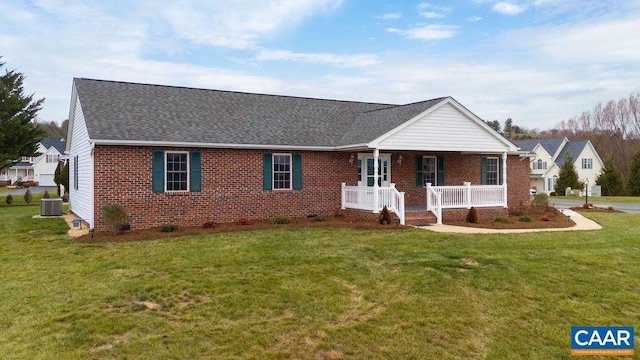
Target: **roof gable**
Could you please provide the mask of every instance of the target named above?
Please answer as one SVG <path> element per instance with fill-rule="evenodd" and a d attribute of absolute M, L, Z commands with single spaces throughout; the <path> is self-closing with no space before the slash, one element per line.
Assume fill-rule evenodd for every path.
<path fill-rule="evenodd" d="M 490 127 L 483 121 L 451 97 L 437 99 L 436 103 L 432 104 L 425 110 L 415 115 L 408 121 L 403 122 L 396 128 L 373 141 L 371 146 L 385 149 L 399 149 L 434 151 L 445 149 L 449 151 L 491 152 L 517 152 L 517 147 Z"/>
<path fill-rule="evenodd" d="M 534 151 L 535 147 L 539 145 L 553 158 L 553 157 L 557 156 L 559 151 L 566 142 L 568 141 L 566 137 L 559 138 L 547 138 L 525 139 L 514 140 L 514 143 L 520 147 L 523 150 L 530 152 Z"/>
<path fill-rule="evenodd" d="M 44 137 L 40 142 L 44 148 L 48 150 L 52 147 L 56 149 L 59 153 L 64 153 L 65 147 L 66 147 L 66 143 L 64 139 L 63 138 L 53 137 Z"/>

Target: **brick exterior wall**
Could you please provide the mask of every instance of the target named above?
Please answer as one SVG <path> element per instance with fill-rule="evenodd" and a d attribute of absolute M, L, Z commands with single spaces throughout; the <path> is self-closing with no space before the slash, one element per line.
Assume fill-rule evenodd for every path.
<path fill-rule="evenodd" d="M 357 163 L 349 164 L 350 153 L 336 152 L 302 152 L 303 190 L 263 190 L 263 153 L 274 151 L 195 148 L 161 148 L 126 146 L 96 146 L 94 150 L 95 173 L 94 194 L 95 229 L 99 231 L 107 229 L 101 218 L 101 210 L 104 205 L 117 202 L 126 208 L 132 229 L 148 228 L 164 223 L 174 223 L 184 226 L 198 226 L 208 221 L 225 222 L 234 222 L 243 217 L 254 219 L 266 219 L 281 215 L 292 217 L 302 217 L 313 214 L 332 215 L 341 213 L 340 184 L 345 181 L 349 185 L 357 185 Z M 480 155 L 473 155 L 453 153 L 431 154 L 412 152 L 393 152 L 392 157 L 392 180 L 400 191 L 405 191 L 406 206 L 424 206 L 426 190 L 416 186 L 415 173 L 415 156 L 430 155 L 445 156 L 445 185 L 458 185 L 465 181 L 475 184 L 480 183 Z M 154 150 L 173 151 L 200 151 L 202 159 L 202 191 L 187 193 L 152 193 L 152 154 Z M 511 155 L 508 160 L 509 207 L 529 202 L 529 163 Z M 396 163 L 399 155 L 403 156 L 402 164 Z M 463 212 L 462 219 L 467 215 L 465 208 Z M 501 213 L 504 209 L 495 209 Z"/>

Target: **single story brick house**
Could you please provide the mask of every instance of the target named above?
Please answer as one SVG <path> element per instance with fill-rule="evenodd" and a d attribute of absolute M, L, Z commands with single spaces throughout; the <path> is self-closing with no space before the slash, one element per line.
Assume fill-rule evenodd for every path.
<path fill-rule="evenodd" d="M 505 215 L 509 208 L 529 202 L 529 161 L 516 146 L 486 125 L 482 120 L 450 96 L 403 105 L 331 100 L 75 78 L 73 82 L 66 153 L 70 162 L 70 209 L 94 230 L 106 229 L 100 211 L 106 204 L 119 203 L 127 209 L 131 229 L 149 228 L 164 223 L 197 226 L 209 221 L 234 222 L 240 218 L 269 219 L 279 215 L 293 217 L 342 214 L 352 217 L 376 218 L 385 205 L 403 225 L 414 215 L 435 221 L 464 217 L 470 206 L 478 207 L 481 218 Z"/>

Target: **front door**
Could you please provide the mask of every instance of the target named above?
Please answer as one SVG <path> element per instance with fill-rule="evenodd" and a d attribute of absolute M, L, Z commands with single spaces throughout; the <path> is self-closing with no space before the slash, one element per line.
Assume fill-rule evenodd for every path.
<path fill-rule="evenodd" d="M 374 158 L 372 154 L 358 154 L 358 173 L 359 177 L 358 186 L 374 186 Z M 390 186 L 391 180 L 390 176 L 391 174 L 391 154 L 380 154 L 378 161 L 378 185 L 386 187 Z"/>

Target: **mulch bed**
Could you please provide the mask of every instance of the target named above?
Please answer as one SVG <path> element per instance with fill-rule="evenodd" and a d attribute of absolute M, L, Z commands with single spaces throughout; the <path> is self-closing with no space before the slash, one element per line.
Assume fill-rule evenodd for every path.
<path fill-rule="evenodd" d="M 83 243 L 114 242 L 126 242 L 135 241 L 154 240 L 187 236 L 247 231 L 275 229 L 300 228 L 320 228 L 324 227 L 339 228 L 348 228 L 362 230 L 399 230 L 408 229 L 409 227 L 394 224 L 390 225 L 383 225 L 370 221 L 348 221 L 340 216 L 327 216 L 325 221 L 314 221 L 308 218 L 302 218 L 292 219 L 292 223 L 288 224 L 274 224 L 272 220 L 252 220 L 250 225 L 241 225 L 237 223 L 224 223 L 216 224 L 215 229 L 199 227 L 180 227 L 177 231 L 171 232 L 161 232 L 158 227 L 149 229 L 128 231 L 117 235 L 113 235 L 109 232 L 96 232 L 92 235 L 86 235 L 76 238 L 75 241 Z"/>
<path fill-rule="evenodd" d="M 558 228 L 567 228 L 576 225 L 573 221 L 558 210 L 554 208 L 549 208 L 545 211 L 528 213 L 516 216 L 513 215 L 505 218 L 506 222 L 497 221 L 497 219 L 481 220 L 476 223 L 469 223 L 464 220 L 458 221 L 445 221 L 446 225 L 464 226 L 468 227 L 498 229 L 535 229 Z M 524 216 L 529 217 L 530 221 L 519 221 Z"/>
<path fill-rule="evenodd" d="M 603 213 L 601 212 L 608 213 L 621 213 L 624 211 L 617 210 L 610 207 L 608 208 L 600 207 L 596 207 L 592 205 L 591 205 L 587 207 L 581 206 L 583 207 L 573 207 L 570 209 L 575 211 L 582 212 L 598 212 Z"/>

